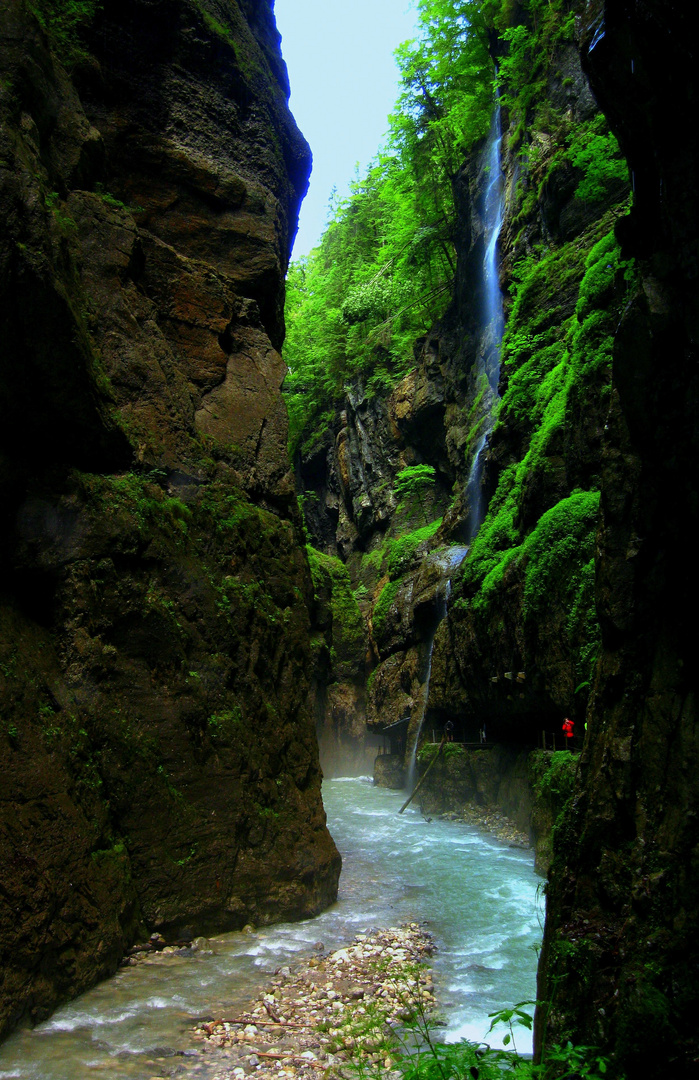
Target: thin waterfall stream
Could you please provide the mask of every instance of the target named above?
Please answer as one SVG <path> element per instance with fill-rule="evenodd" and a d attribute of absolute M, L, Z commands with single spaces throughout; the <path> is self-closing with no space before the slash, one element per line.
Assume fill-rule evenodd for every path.
<path fill-rule="evenodd" d="M 106 1075 L 112 1080 L 146 1080 L 158 1076 L 215 1076 L 217 1064 L 202 1057 L 189 1035 L 196 1017 L 231 1015 L 264 986 L 276 968 L 310 954 L 319 941 L 331 952 L 365 929 L 425 920 L 439 947 L 433 962 L 440 1014 L 447 1020 L 441 1036 L 452 1042 L 463 1037 L 481 1041 L 488 1027 L 488 1013 L 513 1002 L 535 997 L 536 952 L 541 938 L 538 886 L 531 853 L 510 847 L 463 823 L 438 820 L 428 822 L 413 807 L 399 817 L 400 793 L 374 786 L 368 778 L 326 780 L 323 787 L 329 825 L 344 858 L 338 902 L 315 919 L 212 938 L 200 951 L 158 956 L 153 962 L 126 969 L 60 1009 L 37 1029 L 20 1031 L 0 1047 L 0 1080 L 75 1080 Z M 490 1045 L 502 1045 L 491 1034 Z M 518 1042 L 520 1052 L 530 1048 Z"/>
<path fill-rule="evenodd" d="M 504 327 L 504 308 L 499 282 L 497 245 L 504 217 L 504 188 L 501 164 L 501 149 L 502 137 L 500 104 L 497 100 L 484 153 L 483 168 L 486 180 L 481 206 L 484 252 L 481 270 L 482 303 L 480 320 L 481 334 L 475 364 L 476 385 L 486 379 L 489 387 L 483 430 L 474 451 L 466 486 L 466 503 L 468 507 L 467 537 L 469 544 L 474 539 L 483 520 L 484 510 L 481 488 L 481 480 L 489 436 L 494 426 L 494 408 L 498 401 L 498 385 L 500 370 L 500 357 Z M 452 574 L 468 554 L 468 546 L 450 548 L 445 554 L 445 595 L 429 642 L 426 676 L 420 701 L 409 726 L 406 759 L 406 788 L 411 791 L 416 781 L 416 763 L 420 737 L 428 707 L 430 677 L 435 636 L 440 623 L 446 615 Z"/>
<path fill-rule="evenodd" d="M 411 720 L 408 731 L 406 782 L 406 788 L 411 791 L 417 778 L 417 754 L 420 736 L 427 712 L 434 645 L 436 634 L 440 624 L 446 616 L 451 587 L 451 577 L 468 553 L 468 546 L 457 545 L 428 555 L 427 559 L 439 568 L 443 576 L 440 588 L 443 589 L 434 624 L 433 631 L 427 645 L 427 662 L 426 675 L 422 685 L 421 698 Z"/>
<path fill-rule="evenodd" d="M 484 156 L 484 168 L 486 183 L 481 206 L 484 249 L 481 276 L 482 280 L 481 333 L 475 368 L 477 384 L 487 382 L 489 392 L 486 396 L 488 407 L 484 419 L 484 428 L 474 451 L 466 488 L 466 497 L 469 508 L 468 540 L 473 540 L 482 523 L 484 511 L 481 490 L 481 481 L 488 438 L 493 428 L 495 416 L 495 407 L 499 399 L 498 386 L 500 371 L 500 358 L 504 326 L 503 300 L 499 282 L 497 246 L 504 218 L 504 187 L 501 163 L 501 148 L 502 138 L 500 105 L 497 101 Z"/>

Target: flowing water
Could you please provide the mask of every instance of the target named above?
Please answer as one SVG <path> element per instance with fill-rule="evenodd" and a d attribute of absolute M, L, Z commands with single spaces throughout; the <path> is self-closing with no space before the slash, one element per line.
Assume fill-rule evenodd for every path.
<path fill-rule="evenodd" d="M 481 272 L 482 284 L 482 309 L 480 314 L 481 332 L 476 364 L 477 385 L 486 379 L 491 392 L 486 396 L 488 410 L 482 435 L 474 451 L 466 489 L 466 497 L 469 511 L 468 541 L 473 540 L 482 523 L 484 511 L 481 488 L 481 479 L 488 446 L 488 437 L 492 430 L 494 421 L 493 409 L 498 400 L 498 389 L 501 347 L 504 329 L 504 317 L 503 300 L 499 282 L 497 246 L 504 218 L 504 187 L 500 156 L 502 139 L 500 104 L 496 103 L 485 153 L 484 168 L 486 182 L 481 207 L 485 247 Z"/>
<path fill-rule="evenodd" d="M 487 173 L 488 179 L 483 202 L 483 217 L 485 248 L 483 267 L 484 291 L 484 306 L 482 321 L 484 328 L 489 329 L 492 342 L 492 348 L 499 353 L 504 327 L 503 301 L 499 283 L 497 245 L 502 225 L 504 213 L 504 188 L 500 157 L 502 139 L 500 106 L 498 102 L 493 116 L 487 149 Z"/>
<path fill-rule="evenodd" d="M 426 919 L 438 945 L 433 968 L 446 1025 L 442 1038 L 482 1040 L 488 1026 L 487 1014 L 507 1004 L 535 997 L 535 952 L 541 937 L 537 884 L 531 853 L 509 848 L 464 824 L 442 821 L 427 822 L 413 808 L 398 816 L 401 794 L 374 786 L 366 777 L 325 781 L 324 794 L 329 824 L 344 859 L 338 902 L 316 919 L 262 929 L 252 934 L 232 933 L 210 940 L 208 951 L 185 955 L 160 956 L 152 963 L 124 970 L 57 1012 L 37 1029 L 18 1032 L 0 1047 L 0 1080 L 93 1080 L 146 1080 L 159 1076 L 185 1076 L 197 1064 L 197 1077 L 207 1076 L 188 1033 L 195 1017 L 234 1017 L 238 1008 L 262 987 L 275 969 L 311 952 L 319 940 L 330 951 L 365 929 Z M 517 1041 L 521 1052 L 530 1047 Z"/>

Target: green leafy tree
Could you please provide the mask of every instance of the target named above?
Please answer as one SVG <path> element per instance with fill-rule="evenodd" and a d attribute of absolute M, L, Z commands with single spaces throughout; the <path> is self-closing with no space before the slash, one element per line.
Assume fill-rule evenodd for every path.
<path fill-rule="evenodd" d="M 290 370 L 285 389 L 290 416 L 290 445 L 308 450 L 328 425 L 347 384 L 360 377 L 368 394 L 395 384 L 414 364 L 413 343 L 442 314 L 450 297 L 455 264 L 453 179 L 468 149 L 487 133 L 493 106 L 494 67 L 488 51 L 488 31 L 499 5 L 491 0 L 419 0 L 418 38 L 400 47 L 397 54 L 401 77 L 401 91 L 385 143 L 363 177 L 353 182 L 349 199 L 332 199 L 330 220 L 319 245 L 307 258 L 292 264 L 288 280 L 286 361 Z"/>

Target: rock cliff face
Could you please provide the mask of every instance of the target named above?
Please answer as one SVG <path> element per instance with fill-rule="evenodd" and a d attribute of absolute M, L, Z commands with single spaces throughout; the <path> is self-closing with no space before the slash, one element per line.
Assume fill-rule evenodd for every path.
<path fill-rule="evenodd" d="M 451 483 L 466 476 L 451 448 L 469 446 L 467 417 L 478 396 L 467 382 L 477 353 L 470 254 L 478 249 L 476 158 L 467 164 L 457 185 L 463 246 L 454 301 L 444 320 L 418 347 L 413 399 L 400 388 L 400 424 L 392 398 L 364 406 L 380 434 L 381 452 L 369 447 L 379 483 L 346 460 L 362 447 L 352 401 L 325 452 L 302 466 L 304 484 L 328 510 L 324 530 L 312 524 L 319 545 L 336 545 L 365 591 L 379 662 L 369 684 L 367 714 L 388 721 L 414 714 L 430 673 L 428 715 L 436 727 L 453 718 L 468 737 L 485 718 L 489 736 L 536 742 L 569 714 L 587 728 L 575 795 L 557 835 L 540 976 L 537 1045 L 573 1039 L 611 1054 L 618 1075 L 695 1075 L 697 1057 L 697 836 L 696 669 L 692 623 L 697 576 L 693 548 L 697 527 L 697 340 L 699 228 L 696 197 L 697 139 L 682 110 L 696 101 L 696 63 L 688 11 L 653 0 L 593 2 L 565 6 L 577 17 L 576 38 L 552 47 L 548 71 L 518 133 L 505 117 L 506 215 L 502 239 L 502 284 L 510 289 L 498 423 L 491 435 L 482 486 L 491 509 L 452 588 L 447 617 L 437 631 L 430 669 L 426 655 L 438 605 L 419 559 L 440 540 L 457 539 L 469 513 L 460 494 L 431 541 L 377 556 L 394 514 L 387 490 L 400 465 L 427 460 L 438 470 L 434 517 L 442 510 Z M 628 160 L 633 198 L 621 169 L 607 171 L 613 144 L 597 110 L 596 99 Z M 409 424 L 424 405 L 425 426 Z"/>
<path fill-rule="evenodd" d="M 542 52 L 547 59 L 525 118 L 502 112 L 504 196 L 500 267 L 507 317 L 499 384 L 483 316 L 485 234 L 484 207 L 490 149 L 478 145 L 454 180 L 456 269 L 453 299 L 445 315 L 415 347 L 415 368 L 389 393 L 368 398 L 358 386 L 348 396 L 333 428 L 298 465 L 306 522 L 316 545 L 339 554 L 346 562 L 371 631 L 374 660 L 365 706 L 369 728 L 409 720 L 408 747 L 424 716 L 439 730 L 450 719 L 459 738 L 476 741 L 485 721 L 488 737 L 533 745 L 550 744 L 567 713 L 582 726 L 600 634 L 594 604 L 594 541 L 599 503 L 602 434 L 609 405 L 611 340 L 628 291 L 627 274 L 613 235 L 614 222 L 625 210 L 630 192 L 626 169 L 592 94 L 574 41 L 560 34 Z M 423 462 L 435 468 L 435 484 L 410 519 L 398 511 L 394 486 L 399 469 Z M 617 165 L 593 184 L 597 166 L 575 147 L 599 144 Z M 476 539 L 471 540 L 478 498 L 490 511 Z M 480 472 L 474 467 L 490 426 Z M 500 400 L 492 428 L 497 388 Z M 414 529 L 432 521 L 432 530 Z"/>
<path fill-rule="evenodd" d="M 45 32 L 24 0 L 6 0 L 0 13 L 0 483 L 4 515 L 0 567 L 0 1035 L 24 1018 L 41 1020 L 56 1003 L 112 972 L 136 934 L 154 930 L 177 936 L 313 914 L 335 898 L 340 859 L 325 826 L 315 734 L 308 706 L 310 575 L 299 537 L 293 478 L 286 459 L 286 413 L 280 397 L 283 279 L 310 155 L 287 110 L 288 89 L 270 2 L 207 0 L 104 0 L 77 49 L 68 49 L 62 23 L 44 17 Z"/>
<path fill-rule="evenodd" d="M 640 276 L 616 332 L 613 356 L 613 389 L 604 445 L 597 593 L 604 647 L 589 710 L 589 734 L 581 764 L 581 781 L 555 860 L 549 888 L 548 913 L 538 996 L 552 1004 L 539 1018 L 539 1042 L 563 1038 L 572 1031 L 583 1041 L 611 1048 L 620 1070 L 631 1076 L 694 1076 L 697 1062 L 697 821 L 696 664 L 693 627 L 697 576 L 694 548 L 697 529 L 697 341 L 699 236 L 695 177 L 699 163 L 696 130 L 683 124 L 681 103 L 697 100 L 696 65 L 688 10 L 648 0 L 632 4 L 612 0 L 587 5 L 580 50 L 594 89 L 627 156 L 634 181 L 634 207 L 616 228 L 624 252 L 636 257 Z"/>

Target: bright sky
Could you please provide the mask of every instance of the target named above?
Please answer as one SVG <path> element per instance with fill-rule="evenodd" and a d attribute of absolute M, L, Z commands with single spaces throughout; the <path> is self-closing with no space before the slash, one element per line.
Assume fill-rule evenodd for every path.
<path fill-rule="evenodd" d="M 392 53 L 400 43 L 415 36 L 416 13 L 409 0 L 275 0 L 276 21 L 282 37 L 282 52 L 288 67 L 292 93 L 290 105 L 297 122 L 312 148 L 314 163 L 309 192 L 302 207 L 299 230 L 293 252 L 295 259 L 306 254 L 317 244 L 327 218 L 329 198 L 334 185 L 341 195 L 346 195 L 358 162 L 363 170 L 377 151 L 387 128 L 387 120 L 398 95 L 398 73 Z"/>

